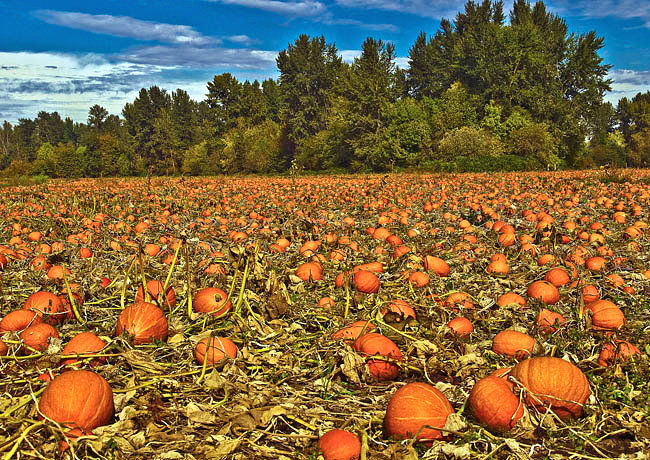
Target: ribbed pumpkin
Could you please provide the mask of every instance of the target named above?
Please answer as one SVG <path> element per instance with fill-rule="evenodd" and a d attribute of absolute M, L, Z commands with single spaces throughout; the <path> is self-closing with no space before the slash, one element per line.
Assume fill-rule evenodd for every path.
<path fill-rule="evenodd" d="M 118 318 L 116 329 L 116 335 L 119 336 L 126 332 L 135 345 L 150 343 L 154 340 L 165 340 L 168 332 L 168 323 L 162 310 L 152 303 L 140 302 L 131 305 L 125 308 Z"/>
<path fill-rule="evenodd" d="M 54 327 L 46 323 L 37 323 L 32 325 L 24 330 L 19 336 L 26 346 L 38 351 L 45 351 L 49 347 L 49 338 L 58 338 L 59 334 Z"/>
<path fill-rule="evenodd" d="M 234 359 L 237 356 L 238 348 L 229 338 L 221 337 L 211 337 L 209 338 L 205 338 L 198 342 L 194 350 L 194 354 L 195 358 L 199 364 L 203 365 L 204 362 L 207 358 L 207 365 L 212 365 L 219 362 L 227 356 Z"/>
<path fill-rule="evenodd" d="M 455 411 L 443 393 L 434 387 L 428 384 L 420 382 L 413 382 L 407 384 L 395 392 L 390 399 L 386 411 L 383 423 L 384 434 L 386 438 L 392 438 L 398 440 L 409 439 L 418 434 L 417 440 L 430 445 L 432 440 L 442 439 L 444 435 L 441 431 L 429 428 L 420 429 L 426 425 L 443 429 L 449 415 Z"/>
<path fill-rule="evenodd" d="M 371 323 L 367 321 L 356 321 L 332 334 L 331 338 L 337 340 L 341 339 L 347 342 L 351 343 L 355 341 L 362 335 L 376 329 L 376 326 Z"/>
<path fill-rule="evenodd" d="M 86 354 L 95 354 L 102 350 L 107 344 L 105 342 L 92 332 L 88 331 L 79 334 L 72 338 L 64 348 L 62 352 L 63 355 Z M 68 358 L 63 360 L 61 364 L 66 365 L 72 364 L 80 361 L 76 358 Z M 94 365 L 106 362 L 106 357 L 99 357 L 93 359 L 90 363 Z"/>
<path fill-rule="evenodd" d="M 585 309 L 591 310 L 592 314 L 592 327 L 597 330 L 614 330 L 621 329 L 625 323 L 625 317 L 623 313 L 613 302 L 606 300 L 599 300 L 585 305 Z"/>
<path fill-rule="evenodd" d="M 528 393 L 526 399 L 528 404 L 542 410 L 549 406 L 562 419 L 581 416 L 583 410 L 583 406 L 590 394 L 589 382 L 583 372 L 573 364 L 565 360 L 554 357 L 535 357 L 518 362 L 511 370 L 510 375 L 523 385 Z"/>
<path fill-rule="evenodd" d="M 492 349 L 495 353 L 513 358 L 522 359 L 526 358 L 531 355 L 536 347 L 535 339 L 524 333 L 513 330 L 503 330 L 496 335 L 493 340 Z"/>
<path fill-rule="evenodd" d="M 600 366 L 606 367 L 618 361 L 623 361 L 635 355 L 642 354 L 641 350 L 637 347 L 629 342 L 625 341 L 615 340 L 613 344 L 611 342 L 604 344 L 600 352 L 597 362 Z"/>
<path fill-rule="evenodd" d="M 491 429 L 498 431 L 507 431 L 513 428 L 517 421 L 523 416 L 524 410 L 524 405 L 517 395 L 513 394 L 513 384 L 505 379 L 495 376 L 488 376 L 478 381 L 471 390 L 468 402 L 470 408 L 476 419 Z"/>
<path fill-rule="evenodd" d="M 175 291 L 171 286 L 167 286 L 163 295 L 164 282 L 156 280 L 151 280 L 146 283 L 147 290 L 150 298 L 150 302 L 155 304 L 166 310 L 170 310 L 175 306 L 176 298 Z M 135 303 L 143 302 L 145 301 L 144 290 L 141 284 L 136 292 Z"/>
<path fill-rule="evenodd" d="M 48 385 L 44 391 L 39 402 L 39 410 L 44 416 L 69 428 L 79 428 L 88 432 L 98 427 L 109 423 L 114 413 L 113 392 L 107 381 L 99 375 L 93 372 L 85 370 L 69 370 L 55 377 Z"/>
<path fill-rule="evenodd" d="M 0 334 L 11 331 L 21 331 L 32 325 L 43 322 L 41 318 L 36 312 L 28 310 L 16 310 L 7 314 L 0 322 Z"/>
<path fill-rule="evenodd" d="M 395 343 L 387 337 L 378 333 L 370 332 L 359 337 L 353 344 L 353 348 L 363 356 L 374 356 L 378 355 L 384 357 L 397 361 L 402 361 L 402 355 L 399 349 Z M 373 377 L 380 381 L 395 379 L 399 373 L 399 367 L 393 362 L 381 359 L 368 358 L 366 361 L 366 366 Z"/>
<path fill-rule="evenodd" d="M 428 255 L 424 257 L 424 266 L 425 270 L 429 270 L 434 272 L 437 275 L 441 277 L 445 277 L 449 276 L 450 272 L 450 268 L 446 261 L 438 257 Z"/>
<path fill-rule="evenodd" d="M 355 434 L 341 429 L 332 429 L 323 435 L 319 440 L 318 446 L 325 460 L 359 460 L 361 451 L 361 442 Z"/>
<path fill-rule="evenodd" d="M 306 281 L 316 281 L 322 279 L 322 267 L 319 263 L 315 262 L 307 262 L 302 264 L 297 268 L 295 273 L 301 280 Z"/>
<path fill-rule="evenodd" d="M 470 320 L 464 317 L 457 317 L 448 322 L 447 325 L 456 335 L 461 336 L 466 336 L 473 332 L 473 326 Z"/>
<path fill-rule="evenodd" d="M 532 283 L 528 288 L 527 293 L 528 297 L 538 300 L 546 304 L 555 304 L 560 300 L 560 296 L 558 291 L 556 287 L 552 284 L 545 280 L 540 280 Z"/>
<path fill-rule="evenodd" d="M 52 293 L 44 291 L 39 291 L 29 296 L 23 305 L 23 310 L 31 310 L 37 312 L 41 317 L 42 315 L 44 321 L 50 324 L 56 324 L 62 321 L 67 315 L 67 313 L 61 304 L 59 297 Z"/>
<path fill-rule="evenodd" d="M 223 290 L 213 287 L 209 287 L 200 290 L 195 295 L 193 299 L 193 311 L 199 313 L 208 313 L 213 316 L 218 317 L 225 315 L 229 311 L 232 306 L 232 304 L 227 295 Z"/>
<path fill-rule="evenodd" d="M 380 286 L 380 282 L 378 277 L 372 272 L 367 270 L 359 270 L 354 273 L 353 279 L 354 285 L 357 291 L 364 293 L 374 293 L 378 292 Z"/>

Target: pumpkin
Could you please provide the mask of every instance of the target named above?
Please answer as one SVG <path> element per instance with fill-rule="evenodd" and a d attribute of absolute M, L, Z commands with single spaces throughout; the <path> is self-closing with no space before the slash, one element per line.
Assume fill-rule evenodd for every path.
<path fill-rule="evenodd" d="M 539 281 L 535 281 L 529 285 L 527 292 L 528 297 L 538 300 L 546 304 L 553 304 L 557 303 L 560 299 L 560 295 L 557 289 L 554 285 L 544 279 Z"/>
<path fill-rule="evenodd" d="M 543 279 L 550 283 L 557 288 L 565 285 L 570 282 L 570 277 L 564 269 L 560 267 L 555 267 L 548 271 Z"/>
<path fill-rule="evenodd" d="M 509 272 L 509 268 L 508 263 L 502 260 L 498 259 L 497 260 L 491 261 L 487 267 L 486 270 L 488 273 L 500 275 L 507 275 Z"/>
<path fill-rule="evenodd" d="M 491 429 L 497 431 L 507 431 L 513 428 L 519 419 L 523 416 L 524 410 L 524 405 L 518 396 L 513 393 L 513 384 L 505 379 L 495 376 L 489 376 L 479 380 L 471 390 L 468 403 L 471 410 L 477 420 Z"/>
<path fill-rule="evenodd" d="M 541 333 L 545 335 L 553 333 L 557 331 L 559 327 L 565 324 L 566 321 L 564 317 L 560 314 L 544 308 L 541 308 L 539 312 L 536 319 L 536 323 Z"/>
<path fill-rule="evenodd" d="M 585 285 L 582 289 L 583 302 L 587 303 L 594 302 L 600 299 L 600 293 L 597 287 L 593 285 Z"/>
<path fill-rule="evenodd" d="M 431 270 L 437 275 L 441 277 L 445 277 L 449 276 L 450 272 L 450 268 L 448 264 L 442 259 L 431 255 L 427 255 L 424 259 L 424 266 L 425 270 Z"/>
<path fill-rule="evenodd" d="M 63 355 L 84 354 L 96 354 L 105 348 L 107 344 L 105 342 L 92 332 L 89 331 L 78 334 L 69 341 L 63 349 L 62 353 Z M 78 362 L 78 358 L 65 358 L 61 364 L 66 365 L 73 364 Z M 91 361 L 92 365 L 95 365 L 106 362 L 106 357 L 98 357 Z"/>
<path fill-rule="evenodd" d="M 492 349 L 495 353 L 513 358 L 522 359 L 526 358 L 531 355 L 536 348 L 536 340 L 524 333 L 513 330 L 505 330 L 498 333 L 493 340 Z"/>
<path fill-rule="evenodd" d="M 194 350 L 194 354 L 195 358 L 199 364 L 203 365 L 207 354 L 207 365 L 209 366 L 217 363 L 226 357 L 226 356 L 234 359 L 237 356 L 238 348 L 229 338 L 221 337 L 208 337 L 210 338 L 205 338 L 198 342 Z"/>
<path fill-rule="evenodd" d="M 157 280 L 151 280 L 146 283 L 147 290 L 150 298 L 150 302 L 155 304 L 166 310 L 171 310 L 175 305 L 176 299 L 175 290 L 169 285 L 164 291 L 164 296 L 163 293 L 164 283 Z M 137 291 L 135 299 L 135 303 L 144 302 L 145 300 L 143 285 L 140 285 Z"/>
<path fill-rule="evenodd" d="M 1 339 L 0 340 L 0 356 L 5 356 L 8 354 L 9 348 L 7 344 Z"/>
<path fill-rule="evenodd" d="M 585 266 L 588 270 L 593 271 L 600 271 L 604 268 L 607 261 L 602 257 L 598 256 L 594 256 L 589 258 L 585 261 Z"/>
<path fill-rule="evenodd" d="M 59 297 L 52 293 L 45 291 L 39 291 L 29 296 L 23 305 L 23 310 L 31 310 L 42 316 L 44 321 L 50 324 L 56 324 L 62 321 L 67 315 L 67 313 L 61 304 Z"/>
<path fill-rule="evenodd" d="M 32 325 L 43 322 L 41 318 L 36 312 L 28 310 L 16 310 L 7 314 L 0 322 L 0 334 L 11 331 L 21 331 Z"/>
<path fill-rule="evenodd" d="M 399 315 L 403 318 L 409 318 L 416 319 L 416 315 L 414 310 L 408 303 L 403 300 L 399 299 L 395 299 L 390 301 L 388 305 L 383 307 L 380 311 L 381 315 L 386 315 L 390 311 L 395 313 Z"/>
<path fill-rule="evenodd" d="M 318 446 L 325 460 L 359 460 L 361 452 L 361 442 L 355 434 L 341 429 L 332 429 L 326 433 L 319 439 Z"/>
<path fill-rule="evenodd" d="M 49 347 L 49 338 L 59 338 L 59 334 L 54 327 L 46 323 L 36 323 L 38 324 L 33 324 L 24 330 L 19 336 L 26 346 L 38 351 L 45 351 Z"/>
<path fill-rule="evenodd" d="M 364 293 L 374 293 L 378 292 L 380 286 L 380 282 L 378 277 L 372 272 L 367 270 L 359 270 L 354 273 L 353 278 L 353 282 L 355 287 L 357 291 Z"/>
<path fill-rule="evenodd" d="M 126 332 L 135 345 L 150 343 L 154 340 L 165 340 L 168 332 L 168 323 L 162 310 L 153 304 L 144 302 L 135 303 L 125 308 L 121 313 L 118 318 L 115 334 L 119 336 Z"/>
<path fill-rule="evenodd" d="M 353 348 L 363 356 L 373 356 L 377 355 L 398 361 L 402 361 L 402 355 L 396 344 L 390 339 L 378 333 L 371 332 L 360 336 L 353 344 Z M 399 373 L 399 368 L 395 363 L 388 360 L 368 358 L 366 361 L 366 365 L 371 375 L 379 381 L 390 380 L 396 378 Z"/>
<path fill-rule="evenodd" d="M 220 317 L 226 314 L 231 309 L 232 304 L 227 295 L 223 290 L 213 287 L 210 287 L 199 290 L 195 295 L 193 299 L 193 311 L 199 313 L 207 313 L 215 317 Z"/>
<path fill-rule="evenodd" d="M 84 370 L 69 370 L 55 377 L 48 385 L 44 391 L 39 402 L 39 412 L 44 416 L 69 428 L 79 428 L 88 432 L 100 426 L 108 424 L 113 416 L 114 411 L 113 394 L 111 387 L 105 379 L 92 371 Z"/>
<path fill-rule="evenodd" d="M 384 437 L 400 440 L 408 439 L 417 435 L 417 440 L 424 443 L 430 444 L 432 440 L 438 440 L 443 438 L 443 433 L 436 428 L 443 428 L 449 415 L 455 411 L 445 396 L 436 388 L 428 384 L 420 382 L 411 382 L 397 390 L 391 397 L 387 406 L 383 422 Z M 434 428 L 422 428 L 426 425 Z"/>
<path fill-rule="evenodd" d="M 612 330 L 621 329 L 625 323 L 625 317 L 623 313 L 613 302 L 606 300 L 599 300 L 585 305 L 585 309 L 590 310 L 592 314 L 591 320 L 593 328 L 597 330 Z"/>
<path fill-rule="evenodd" d="M 563 420 L 582 415 L 583 407 L 590 394 L 589 382 L 583 372 L 573 364 L 560 358 L 546 357 L 536 357 L 524 360 L 518 363 L 512 368 L 510 375 L 525 387 L 527 391 L 526 401 L 528 405 L 533 406 L 540 410 L 544 410 L 548 407 Z"/>
<path fill-rule="evenodd" d="M 368 321 L 356 321 L 332 334 L 330 338 L 338 340 L 342 339 L 347 342 L 351 343 L 355 341 L 362 335 L 376 329 L 375 325 Z"/>
<path fill-rule="evenodd" d="M 635 355 L 642 354 L 640 349 L 627 341 L 615 340 L 613 344 L 611 342 L 604 344 L 600 352 L 597 362 L 600 366 L 605 367 L 615 363 L 617 360 L 620 361 L 626 360 Z"/>
<path fill-rule="evenodd" d="M 316 281 L 322 279 L 322 267 L 319 263 L 315 262 L 307 262 L 300 265 L 296 270 L 296 274 L 301 280 L 306 281 Z"/>
<path fill-rule="evenodd" d="M 498 298 L 496 302 L 498 306 L 503 307 L 508 305 L 516 304 L 523 308 L 526 304 L 526 300 L 520 295 L 513 292 L 509 292 L 502 295 Z"/>
<path fill-rule="evenodd" d="M 461 336 L 467 336 L 473 332 L 473 326 L 470 320 L 464 317 L 457 317 L 448 322 L 447 325 L 456 335 Z"/>
<path fill-rule="evenodd" d="M 409 282 L 416 287 L 420 288 L 425 286 L 429 283 L 430 279 L 428 275 L 424 272 L 420 271 L 415 271 L 409 275 Z"/>

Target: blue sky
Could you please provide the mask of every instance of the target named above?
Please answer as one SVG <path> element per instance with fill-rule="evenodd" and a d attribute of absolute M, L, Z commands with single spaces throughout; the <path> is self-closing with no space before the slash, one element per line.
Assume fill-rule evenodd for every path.
<path fill-rule="evenodd" d="M 186 89 L 197 101 L 204 98 L 207 83 L 216 73 L 231 72 L 240 80 L 277 77 L 275 56 L 302 33 L 325 36 L 327 41 L 335 44 L 345 60 L 350 61 L 357 55 L 364 39 L 369 36 L 393 42 L 398 54 L 398 65 L 406 67 L 408 51 L 420 31 L 435 33 L 442 17 L 453 19 L 466 0 L 130 0 L 60 1 L 0 0 L 0 120 L 16 121 L 22 117 L 33 118 L 39 110 L 56 111 L 77 121 L 86 121 L 89 106 L 97 103 L 118 115 L 126 102 L 132 101 L 140 88 L 158 85 L 171 91 L 177 88 Z M 614 81 L 613 90 L 606 98 L 614 103 L 622 96 L 631 96 L 650 89 L 650 0 L 549 0 L 546 6 L 566 20 L 570 30 L 580 33 L 594 30 L 605 39 L 605 48 L 600 52 L 605 62 L 614 65 L 609 75 Z"/>

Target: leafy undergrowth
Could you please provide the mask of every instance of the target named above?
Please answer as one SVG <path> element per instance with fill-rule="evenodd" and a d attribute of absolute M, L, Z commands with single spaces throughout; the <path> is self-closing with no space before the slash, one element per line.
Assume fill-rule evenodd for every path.
<path fill-rule="evenodd" d="M 0 204 L 0 248 L 9 257 L 1 277 L 0 316 L 21 308 L 26 298 L 40 289 L 70 295 L 66 284 L 77 283 L 84 303 L 75 302 L 79 317 L 56 327 L 60 336 L 44 352 L 25 354 L 15 333 L 3 334 L 10 351 L 0 362 L 0 454 L 25 458 L 75 457 L 80 458 L 248 459 L 253 458 L 318 459 L 318 437 L 333 427 L 357 433 L 363 442 L 362 459 L 461 458 L 642 458 L 650 449 L 649 281 L 647 277 L 650 238 L 646 226 L 632 239 L 624 229 L 648 218 L 648 171 L 633 171 L 634 182 L 600 181 L 597 172 L 436 176 L 397 175 L 360 177 L 112 180 L 53 181 L 46 184 L 4 189 Z M 491 351 L 493 336 L 508 327 L 527 332 L 541 345 L 537 354 L 567 358 L 587 374 L 592 394 L 580 418 L 563 422 L 552 414 L 532 411 L 509 433 L 490 432 L 474 419 L 466 403 L 474 382 L 499 368 L 512 366 L 516 361 Z M 86 357 L 82 365 L 104 376 L 114 391 L 115 415 L 110 423 L 77 440 L 67 452 L 58 452 L 66 430 L 60 425 L 40 421 L 36 402 L 47 384 L 39 375 L 62 373 L 61 349 L 73 336 L 91 330 L 109 344 L 101 353 L 108 362 L 91 368 Z M 385 439 L 382 424 L 387 402 L 396 389 L 411 381 L 429 382 L 444 393 L 458 414 L 447 421 L 445 441 L 435 441 L 431 447 Z M 127 336 L 114 336 L 117 317 L 133 300 L 144 279 L 169 280 L 178 300 L 168 312 L 168 339 L 134 347 Z M 535 325 L 541 302 L 529 298 L 525 307 L 496 305 L 497 297 L 511 291 L 526 296 L 527 287 L 554 266 L 570 268 L 577 247 L 584 247 L 583 257 L 603 254 L 608 263 L 602 271 L 591 271 L 575 259 L 574 287 L 560 287 L 561 301 L 551 307 L 568 321 L 554 334 L 544 336 Z M 398 345 L 404 357 L 396 380 L 377 382 L 368 374 L 363 359 L 348 345 L 330 338 L 331 333 L 356 320 L 370 320 Z M 581 285 L 597 285 L 602 299 L 612 300 L 625 314 L 626 324 L 614 334 L 592 330 L 589 315 L 582 313 Z M 230 337 L 239 348 L 238 356 L 213 368 L 197 364 L 192 351 L 199 340 L 212 336 Z M 362 295 L 352 286 L 334 288 L 337 274 L 376 260 L 383 264 L 378 293 Z M 228 292 L 233 305 L 228 314 L 218 318 L 190 313 L 190 294 L 210 285 Z M 646 354 L 602 368 L 596 361 L 602 345 L 615 338 L 630 341 Z M 423 269 L 426 254 L 443 258 L 451 268 L 449 277 L 430 276 L 429 284 L 418 289 L 404 276 Z M 322 254 L 323 280 L 301 281 L 295 269 L 315 255 L 298 251 L 307 240 L 322 240 L 315 254 Z M 394 259 L 391 243 L 373 238 L 366 228 L 384 226 L 411 251 Z M 381 308 L 394 299 L 403 299 L 416 310 L 417 322 L 395 314 L 381 315 Z M 491 224 L 501 220 L 516 228 L 517 244 L 501 247 Z M 475 331 L 467 338 L 457 338 L 445 324 L 460 314 L 471 319 Z M 49 265 L 63 265 L 71 271 L 64 279 L 50 278 L 32 263 L 41 254 Z M 510 273 L 499 276 L 485 271 L 492 254 L 505 253 Z M 468 293 L 474 305 L 448 305 L 443 300 L 454 291 Z M 551 226 L 539 229 L 527 214 L 539 215 L 543 210 L 555 218 Z M 280 236 L 292 242 L 284 253 L 271 249 Z M 615 287 L 607 278 L 611 274 L 621 275 L 625 286 Z M 144 254 L 147 243 L 162 248 L 155 257 Z M 554 255 L 555 264 L 539 265 L 541 254 Z M 332 296 L 335 305 L 322 309 L 317 301 Z M 45 246 L 59 242 L 64 246 L 47 254 Z M 620 206 L 626 222 L 611 219 Z M 80 248 L 90 248 L 93 257 L 81 258 Z M 234 232 L 246 232 L 245 239 L 233 242 Z M 343 261 L 330 257 L 335 248 L 343 253 Z M 149 223 L 145 230 L 134 232 L 137 222 Z M 41 231 L 41 239 L 29 241 L 29 234 Z M 522 235 L 530 235 L 530 247 L 521 243 Z M 574 230 L 563 225 L 568 220 L 578 224 Z"/>

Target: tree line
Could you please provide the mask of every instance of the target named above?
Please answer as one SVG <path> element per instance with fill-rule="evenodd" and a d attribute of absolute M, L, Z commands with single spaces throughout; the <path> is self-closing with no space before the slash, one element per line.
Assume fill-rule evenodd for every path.
<path fill-rule="evenodd" d="M 77 123 L 56 113 L 39 112 L 35 119 L 20 119 L 15 126 L 5 121 L 0 131 L 0 167 L 7 175 L 42 174 L 52 177 L 110 176 L 156 174 L 183 174 L 187 175 L 282 172 L 294 167 L 310 170 L 388 171 L 403 168 L 419 168 L 437 171 L 513 170 L 592 167 L 604 164 L 646 167 L 650 160 L 650 92 L 619 101 L 616 107 L 602 99 L 610 88 L 609 69 L 598 54 L 604 42 L 594 31 L 582 34 L 570 33 L 564 20 L 547 9 L 544 3 L 515 0 L 507 22 L 502 1 L 468 1 L 452 21 L 443 19 L 434 35 L 421 32 L 409 50 L 408 69 L 397 68 L 394 44 L 369 37 L 362 43 L 360 55 L 351 63 L 343 62 L 335 45 L 321 37 L 300 36 L 277 55 L 278 79 L 240 82 L 228 72 L 209 80 L 205 100 L 195 101 L 182 88 L 170 93 L 156 86 L 141 89 L 133 102 L 126 103 L 119 117 L 97 104 L 89 108 L 87 123 Z"/>

